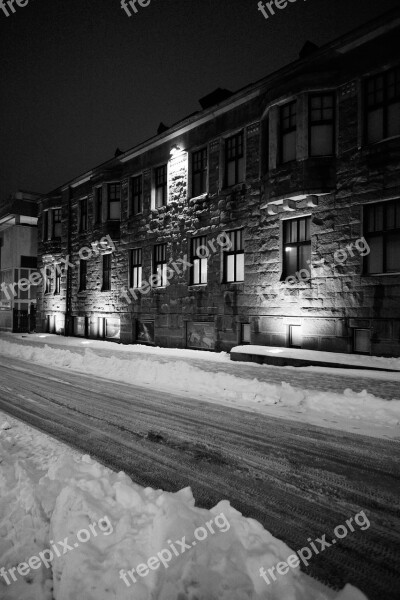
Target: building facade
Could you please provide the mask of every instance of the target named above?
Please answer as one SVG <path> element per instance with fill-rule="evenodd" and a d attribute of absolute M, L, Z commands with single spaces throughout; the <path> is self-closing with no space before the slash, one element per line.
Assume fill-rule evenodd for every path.
<path fill-rule="evenodd" d="M 169 128 L 160 128 L 158 135 L 77 178 L 42 198 L 39 213 L 39 267 L 49 271 L 39 294 L 38 314 L 40 330 L 131 343 L 141 343 L 221 351 L 242 343 L 400 356 L 400 55 L 399 51 L 400 13 L 395 11 L 319 49 L 307 43 L 296 62 L 233 94 L 220 88 L 200 101 L 203 109 Z M 68 256 L 69 268 L 56 269 Z"/>
<path fill-rule="evenodd" d="M 36 271 L 37 263 L 37 219 L 39 194 L 18 191 L 0 206 L 0 331 L 28 332 L 35 329 L 37 287 L 28 285 L 20 289 L 17 284 L 20 280 L 27 279 Z"/>

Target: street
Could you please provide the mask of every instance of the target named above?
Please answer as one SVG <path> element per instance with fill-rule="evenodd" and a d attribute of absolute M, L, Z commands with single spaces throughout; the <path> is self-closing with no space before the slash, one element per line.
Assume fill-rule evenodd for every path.
<path fill-rule="evenodd" d="M 208 508 L 225 498 L 246 516 L 256 518 L 268 530 L 296 551 L 308 544 L 307 539 L 325 535 L 329 541 L 335 528 L 363 509 L 372 524 L 367 531 L 358 529 L 321 554 L 312 558 L 307 573 L 337 589 L 349 582 L 358 587 L 372 600 L 398 600 L 400 592 L 400 446 L 398 442 L 352 434 L 258 414 L 197 400 L 193 389 L 193 398 L 115 382 L 0 356 L 0 409 L 94 457 L 113 469 L 126 471 L 137 484 L 174 491 L 190 485 L 199 505 Z"/>

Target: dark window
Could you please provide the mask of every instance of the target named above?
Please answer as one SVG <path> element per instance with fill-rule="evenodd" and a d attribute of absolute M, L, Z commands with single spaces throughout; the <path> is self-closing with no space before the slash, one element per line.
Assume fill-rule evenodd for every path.
<path fill-rule="evenodd" d="M 142 248 L 131 250 L 130 265 L 130 288 L 141 288 L 142 284 Z"/>
<path fill-rule="evenodd" d="M 156 168 L 155 171 L 155 206 L 156 208 L 167 205 L 167 192 L 168 194 L 167 185 L 167 165 L 163 165 Z"/>
<path fill-rule="evenodd" d="M 297 102 L 293 101 L 280 107 L 280 162 L 285 163 L 296 159 L 296 108 Z"/>
<path fill-rule="evenodd" d="M 243 229 L 227 232 L 226 235 L 229 239 L 231 243 L 231 248 L 224 250 L 223 257 L 223 280 L 225 283 L 234 282 L 239 282 L 244 281 L 244 258 L 243 235 Z"/>
<path fill-rule="evenodd" d="M 46 294 L 51 293 L 52 285 L 52 269 L 50 266 L 46 266 L 48 267 L 45 267 L 44 276 L 44 286 L 45 292 Z"/>
<path fill-rule="evenodd" d="M 197 151 L 192 154 L 192 196 L 196 197 L 207 192 L 207 165 L 208 163 L 207 148 L 204 148 L 198 151 Z"/>
<path fill-rule="evenodd" d="M 23 256 L 21 254 L 21 268 L 34 269 L 38 268 L 37 267 L 37 257 Z"/>
<path fill-rule="evenodd" d="M 293 276 L 301 269 L 305 269 L 310 270 L 309 263 L 311 259 L 311 242 L 310 229 L 311 217 L 303 217 L 298 219 L 285 220 L 283 223 L 283 237 L 284 241 L 283 250 L 284 254 L 283 259 L 283 273 L 284 277 Z"/>
<path fill-rule="evenodd" d="M 79 263 L 79 291 L 84 291 L 86 290 L 87 280 L 87 261 L 81 259 Z"/>
<path fill-rule="evenodd" d="M 142 175 L 131 177 L 131 195 L 132 193 L 131 200 L 132 204 L 131 205 L 131 211 L 134 215 L 138 214 L 142 212 L 142 205 L 143 183 L 143 179 Z"/>
<path fill-rule="evenodd" d="M 327 156 L 335 154 L 335 96 L 333 93 L 326 93 L 322 94 L 312 94 L 309 98 L 309 152 L 310 156 Z"/>
<path fill-rule="evenodd" d="M 367 80 L 365 89 L 366 99 L 366 139 L 367 143 L 372 143 L 395 136 L 400 135 L 400 67 L 396 68 L 376 76 L 372 77 Z"/>
<path fill-rule="evenodd" d="M 87 199 L 82 199 L 79 204 L 80 216 L 80 232 L 82 232 L 87 231 L 88 219 L 88 208 Z"/>
<path fill-rule="evenodd" d="M 371 334 L 370 330 L 366 329 L 354 329 L 353 333 L 354 335 L 353 341 L 354 349 L 354 353 L 365 354 L 371 354 Z"/>
<path fill-rule="evenodd" d="M 53 225 L 52 238 L 55 239 L 60 239 L 61 237 L 61 216 L 62 212 L 60 208 L 58 209 L 53 209 Z"/>
<path fill-rule="evenodd" d="M 47 210 L 43 212 L 43 241 L 47 241 L 48 240 L 49 218 L 48 212 Z"/>
<path fill-rule="evenodd" d="M 54 295 L 60 295 L 61 287 L 61 265 L 59 264 L 55 264 L 55 288 Z"/>
<path fill-rule="evenodd" d="M 368 205 L 364 207 L 364 236 L 370 248 L 370 253 L 366 256 L 364 265 L 366 274 L 400 272 L 400 200 L 384 202 Z"/>
<path fill-rule="evenodd" d="M 241 183 L 244 179 L 244 141 L 243 132 L 242 132 L 227 139 L 225 143 L 225 156 L 226 168 L 225 177 L 227 187 Z"/>
<path fill-rule="evenodd" d="M 102 187 L 99 187 L 95 188 L 95 220 L 96 224 L 98 224 L 102 222 L 102 215 L 103 195 L 103 191 Z"/>
<path fill-rule="evenodd" d="M 162 287 L 166 286 L 167 282 L 167 273 L 166 250 L 166 244 L 159 244 L 154 246 L 154 251 L 153 274 L 157 276 L 157 281 L 153 283 L 153 287 Z"/>
<path fill-rule="evenodd" d="M 191 260 L 190 285 L 207 284 L 207 268 L 208 264 L 207 257 L 209 253 L 207 246 L 207 238 L 204 236 L 200 236 L 191 239 Z"/>
<path fill-rule="evenodd" d="M 121 214 L 120 205 L 120 183 L 113 183 L 108 185 L 108 220 L 120 220 L 120 212 Z"/>
<path fill-rule="evenodd" d="M 111 289 L 111 254 L 106 254 L 104 255 L 103 256 L 103 276 L 102 291 L 110 291 Z"/>

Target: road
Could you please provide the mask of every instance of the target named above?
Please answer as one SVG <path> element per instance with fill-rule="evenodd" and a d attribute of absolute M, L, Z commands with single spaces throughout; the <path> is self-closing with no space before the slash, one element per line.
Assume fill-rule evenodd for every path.
<path fill-rule="evenodd" d="M 311 560 L 307 573 L 338 589 L 347 581 L 362 589 L 370 600 L 399 600 L 400 593 L 400 443 L 383 440 L 271 417 L 167 393 L 38 365 L 0 356 L 0 409 L 50 434 L 91 455 L 112 468 L 126 471 L 138 484 L 174 491 L 191 485 L 198 504 L 208 508 L 226 498 L 246 516 L 256 518 L 273 534 L 296 551 L 325 533 L 327 540 L 332 539 L 334 528 L 364 509 L 372 525 L 365 532 L 358 529 Z"/>

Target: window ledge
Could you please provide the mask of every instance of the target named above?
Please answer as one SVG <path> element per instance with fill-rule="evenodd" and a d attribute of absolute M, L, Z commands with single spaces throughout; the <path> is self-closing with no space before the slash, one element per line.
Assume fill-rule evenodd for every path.
<path fill-rule="evenodd" d="M 364 277 L 373 277 L 392 276 L 400 276 L 400 271 L 398 272 L 391 272 L 373 273 L 362 273 L 361 276 Z"/>
<path fill-rule="evenodd" d="M 206 288 L 208 284 L 206 283 L 202 284 L 194 284 L 188 285 L 188 290 L 191 290 L 202 289 Z"/>
<path fill-rule="evenodd" d="M 396 135 L 394 136 L 388 137 L 383 139 L 376 142 L 372 142 L 370 143 L 366 142 L 365 147 L 368 148 L 374 148 L 389 141 L 400 139 L 400 135 Z"/>
<path fill-rule="evenodd" d="M 209 197 L 208 193 L 204 193 L 197 196 L 194 196 L 190 198 L 189 197 L 189 201 L 194 203 L 197 202 L 207 200 Z"/>

